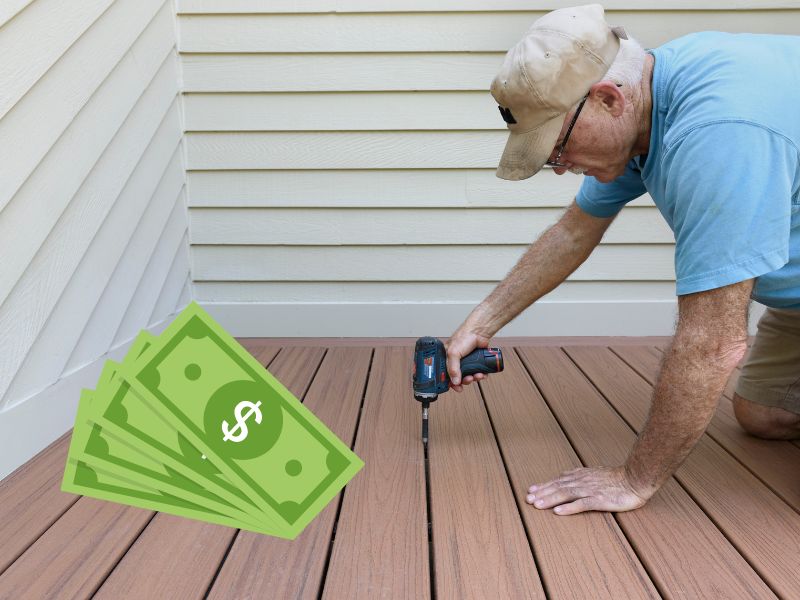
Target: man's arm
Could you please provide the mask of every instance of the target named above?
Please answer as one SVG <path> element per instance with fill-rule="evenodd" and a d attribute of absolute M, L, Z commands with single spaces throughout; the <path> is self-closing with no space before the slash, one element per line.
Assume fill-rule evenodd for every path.
<path fill-rule="evenodd" d="M 674 338 L 666 353 L 654 391 L 653 401 L 648 419 L 635 444 L 625 465 L 628 478 L 638 493 L 648 498 L 665 482 L 684 460 L 707 427 L 715 411 L 726 382 L 746 351 L 748 309 L 753 283 L 753 279 L 713 290 L 679 297 L 679 321 Z"/>
<path fill-rule="evenodd" d="M 713 416 L 720 396 L 730 375 L 746 351 L 748 305 L 753 284 L 753 279 L 720 288 L 679 297 L 679 320 L 673 340 L 665 355 L 655 387 L 649 416 L 625 464 L 619 467 L 584 468 L 562 474 L 559 478 L 544 484 L 531 486 L 527 500 L 538 508 L 556 507 L 557 514 L 572 514 L 588 510 L 621 511 L 634 509 L 644 504 L 677 469 L 695 445 Z"/>
<path fill-rule="evenodd" d="M 527 250 L 508 274 L 497 286 L 490 295 L 477 306 L 448 341 L 448 370 L 453 380 L 453 388 L 461 392 L 459 364 L 459 359 L 470 352 L 477 346 L 487 347 L 490 338 L 500 329 L 535 301 L 555 288 L 583 263 L 597 245 L 615 217 L 599 218 L 585 213 L 574 201 L 559 220 L 539 237 Z M 472 376 L 468 376 L 464 383 L 472 382 Z"/>

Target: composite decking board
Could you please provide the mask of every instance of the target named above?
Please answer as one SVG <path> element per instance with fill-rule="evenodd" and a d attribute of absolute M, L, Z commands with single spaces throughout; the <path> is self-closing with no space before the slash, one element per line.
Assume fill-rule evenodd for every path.
<path fill-rule="evenodd" d="M 95 591 L 155 514 L 151 511 L 86 497 L 82 497 L 67 511 L 20 557 L 16 560 L 0 578 L 0 598 L 17 598 L 56 599 L 87 598 Z"/>
<path fill-rule="evenodd" d="M 746 434 L 736 420 L 730 398 L 723 396 L 720 400 L 717 410 L 707 430 L 707 434 L 723 447 L 782 499 L 800 513 L 800 448 L 786 441 L 776 440 L 762 440 Z M 653 385 L 658 374 L 659 364 L 651 354 L 631 348 L 613 347 L 619 356 L 649 383 Z"/>
<path fill-rule="evenodd" d="M 410 380 L 411 349 L 407 347 L 395 348 L 379 347 L 375 350 L 354 449 L 357 455 L 365 462 L 365 466 L 349 484 L 343 499 L 331 556 L 323 591 L 323 598 L 336 600 L 343 598 L 430 598 L 430 578 L 426 515 L 426 499 L 423 446 L 420 440 L 420 407 L 413 399 Z"/>
<path fill-rule="evenodd" d="M 318 598 L 336 515 L 343 494 L 339 493 L 296 539 L 291 541 L 269 537 L 245 531 L 240 532 L 229 552 L 208 596 L 212 599 L 245 598 L 257 598 L 267 590 L 282 590 L 281 598 Z M 304 404 L 340 439 L 348 445 L 353 441 L 373 349 L 367 347 L 351 348 L 335 347 L 330 348 L 304 400 Z"/>
<path fill-rule="evenodd" d="M 800 516 L 709 436 L 703 435 L 677 472 L 675 476 L 745 558 L 779 595 L 788 596 L 800 589 Z M 586 375 L 633 429 L 639 431 L 645 424 L 653 387 L 630 368 L 623 368 L 624 362 L 609 350 L 588 349 L 581 352 L 573 348 L 567 350 L 576 360 Z"/>
<path fill-rule="evenodd" d="M 728 597 L 769 598 L 775 595 L 683 488 L 672 477 L 645 506 L 633 511 L 617 513 L 617 520 L 664 597 Z M 517 347 L 520 357 L 583 462 L 590 466 L 610 466 L 623 464 L 636 437 L 631 429 L 577 368 L 563 351 L 557 348 Z"/>
<path fill-rule="evenodd" d="M 203 597 L 236 531 L 230 528 L 158 512 L 117 566 L 103 583 L 93 598 L 115 600 L 122 598 L 178 598 L 187 599 Z"/>
<path fill-rule="evenodd" d="M 60 487 L 71 435 L 67 433 L 47 447 L 34 458 L 18 468 L 0 482 L 0 511 L 3 515 L 0 519 L 0 575 L 72 505 L 77 501 L 80 497 L 60 491 Z"/>
<path fill-rule="evenodd" d="M 537 341 L 519 348 L 532 391 L 539 385 L 545 397 L 538 406 L 548 412 L 539 414 L 535 402 L 514 403 L 504 386 L 522 384 L 510 358 L 506 372 L 471 388 L 480 387 L 514 493 L 549 597 L 610 595 L 608 577 L 616 577 L 624 586 L 625 576 L 606 567 L 597 570 L 603 576 L 587 595 L 582 571 L 595 569 L 587 547 L 564 550 L 580 542 L 575 523 L 585 516 L 584 547 L 607 535 L 615 537 L 622 531 L 663 596 L 775 597 L 738 552 L 764 551 L 745 538 L 735 549 L 715 526 L 708 530 L 708 517 L 673 479 L 642 509 L 613 516 L 599 512 L 562 518 L 523 504 L 524 492 L 531 483 L 578 465 L 574 450 L 588 464 L 610 464 L 623 460 L 634 437 L 631 429 L 612 440 L 615 428 L 607 422 L 622 419 L 566 354 L 575 340 L 565 343 L 561 361 L 554 361 Z M 99 595 L 106 597 L 138 597 L 155 589 L 163 593 L 172 573 L 178 579 L 192 572 L 198 580 L 168 589 L 172 597 L 198 597 L 209 580 L 217 578 L 211 591 L 215 597 L 232 597 L 221 583 L 234 551 L 219 565 L 220 538 L 186 529 L 185 523 L 234 536 L 234 530 L 159 514 L 147 525 L 152 512 L 62 493 L 59 489 L 68 443 L 68 434 L 0 483 L 0 522 L 24 532 L 18 550 L 5 555 L 12 564 L 0 577 L 0 597 L 87 597 L 105 580 Z M 423 455 L 419 437 L 419 406 L 412 399 L 408 373 L 413 338 L 394 348 L 380 347 L 375 352 L 355 449 L 367 464 L 347 487 L 325 580 L 326 597 L 427 597 L 430 592 Z M 303 581 L 302 563 L 296 562 L 280 582 L 263 581 L 249 588 L 281 597 L 298 595 L 297 580 L 307 587 L 299 595 L 315 588 L 320 580 L 309 574 Z M 307 393 L 306 403 L 317 386 L 336 385 L 324 372 L 340 344 L 331 345 Z M 737 425 L 725 398 L 713 423 L 732 432 Z M 554 422 L 551 407 L 562 429 L 573 449 L 544 439 Z M 431 408 L 431 426 L 447 411 L 444 403 L 467 397 L 450 392 Z M 326 549 L 310 551 L 314 562 L 326 559 L 330 532 L 322 525 L 318 543 Z M 293 544 L 303 539 L 317 523 L 334 518 L 338 507 L 335 499 Z M 250 338 L 245 346 L 256 356 L 275 338 Z M 644 364 L 656 365 L 662 354 L 651 344 L 643 347 Z M 763 480 L 771 466 L 762 460 L 749 466 Z M 316 346 L 323 357 L 328 338 L 287 345 Z M 537 460 L 530 460 L 529 437 L 539 437 Z M 613 549 L 596 547 L 597 559 L 612 560 Z M 0 530 L 0 555 L 10 547 L 7 534 Z M 304 362 L 302 347 L 297 355 L 284 357 L 285 362 Z M 609 342 L 618 357 L 629 343 L 613 343 Z M 245 563 L 237 576 L 257 577 Z M 248 546 L 242 553 L 260 557 L 258 546 Z M 778 442 L 789 455 L 795 454 L 793 444 Z M 159 545 L 165 554 L 144 558 Z M 243 544 L 250 534 L 240 531 L 236 541 Z M 358 448 L 370 436 L 367 455 Z M 624 538 L 616 552 L 628 552 Z M 372 485 L 360 485 L 363 477 L 373 478 Z M 599 530 L 613 528 L 619 523 L 618 531 L 607 534 Z M 368 343 L 357 343 L 364 351 L 372 352 Z M 632 597 L 634 592 L 624 591 L 616 597 Z M 274 375 L 280 362 L 267 366 Z M 642 374 L 644 367 L 625 366 Z M 331 399 L 342 394 L 330 389 Z"/>
<path fill-rule="evenodd" d="M 99 589 L 96 597 L 109 599 L 135 597 L 140 598 L 172 597 L 191 598 L 203 598 L 236 533 L 235 529 L 165 514 L 157 514 L 121 560 Z M 280 364 L 287 362 L 286 358 L 274 368 L 271 364 L 280 351 L 279 347 L 258 346 L 247 349 L 263 365 L 270 365 L 271 371 L 292 391 L 292 386 L 302 390 L 307 381 L 301 376 L 296 380 L 283 379 Z M 308 371 L 313 374 L 314 360 L 319 353 L 302 352 L 298 358 L 310 361 Z"/>
<path fill-rule="evenodd" d="M 274 345 L 284 347 L 303 345 L 334 347 L 339 346 L 353 347 L 357 346 L 380 347 L 404 347 L 413 348 L 417 338 L 409 337 L 392 337 L 380 338 L 358 337 L 323 337 L 319 338 L 299 337 L 294 338 L 246 337 L 236 337 L 237 341 L 246 348 L 261 345 Z M 540 346 L 599 345 L 603 346 L 621 345 L 667 344 L 670 338 L 662 336 L 632 337 L 622 336 L 569 336 L 555 337 L 551 336 L 533 337 L 508 336 L 492 338 L 492 345 L 497 346 Z"/>
<path fill-rule="evenodd" d="M 499 451 L 478 386 L 470 384 L 459 394 L 451 392 L 441 398 L 430 407 L 430 433 L 428 449 L 432 533 L 436 597 L 444 598 L 546 598 L 517 505 Z M 419 425 L 420 405 L 409 395 L 405 400 L 417 414 L 418 421 L 412 433 L 419 440 Z"/>
<path fill-rule="evenodd" d="M 568 517 L 560 517 L 549 511 L 538 510 L 525 502 L 528 487 L 533 483 L 545 481 L 557 474 L 583 465 L 511 347 L 503 347 L 505 369 L 503 373 L 484 380 L 480 385 L 516 498 L 534 550 L 540 574 L 551 599 L 566 598 L 655 598 L 660 597 L 630 544 L 611 513 L 590 512 Z M 464 409 L 463 394 L 452 399 L 445 397 L 432 412 L 432 423 L 438 423 L 446 413 L 458 414 Z M 432 437 L 434 445 L 439 443 L 438 431 Z M 438 548 L 438 536 L 434 535 L 434 546 Z M 469 459 L 470 449 L 465 448 L 465 455 Z M 434 509 L 434 526 L 438 519 Z M 434 485 L 441 484 L 434 477 Z"/>

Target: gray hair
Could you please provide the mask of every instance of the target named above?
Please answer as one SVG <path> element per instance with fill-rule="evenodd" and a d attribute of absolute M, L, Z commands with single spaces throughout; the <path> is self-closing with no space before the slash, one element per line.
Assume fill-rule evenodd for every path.
<path fill-rule="evenodd" d="M 603 80 L 610 80 L 616 83 L 620 83 L 627 87 L 636 88 L 640 85 L 646 52 L 638 42 L 629 35 L 627 40 L 620 38 L 620 48 L 612 64 L 609 69 L 603 77 Z"/>

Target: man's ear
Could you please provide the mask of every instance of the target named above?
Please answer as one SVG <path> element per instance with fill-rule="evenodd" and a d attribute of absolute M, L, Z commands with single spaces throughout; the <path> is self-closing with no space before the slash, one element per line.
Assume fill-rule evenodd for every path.
<path fill-rule="evenodd" d="M 623 114 L 626 103 L 626 99 L 618 85 L 611 81 L 607 80 L 603 80 L 591 86 L 589 93 L 590 97 L 598 101 L 600 106 L 614 117 L 618 117 Z"/>

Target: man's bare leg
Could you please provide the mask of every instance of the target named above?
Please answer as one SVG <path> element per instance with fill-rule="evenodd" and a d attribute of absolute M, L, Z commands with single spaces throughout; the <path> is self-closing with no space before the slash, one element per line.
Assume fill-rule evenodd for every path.
<path fill-rule="evenodd" d="M 754 436 L 765 439 L 774 439 L 781 440 L 800 439 L 800 415 L 781 408 L 765 406 L 750 401 L 734 393 L 733 404 L 736 418 L 745 431 Z"/>

